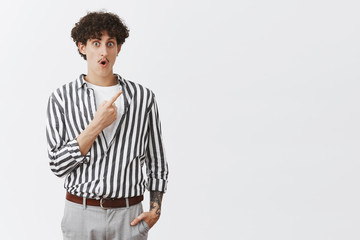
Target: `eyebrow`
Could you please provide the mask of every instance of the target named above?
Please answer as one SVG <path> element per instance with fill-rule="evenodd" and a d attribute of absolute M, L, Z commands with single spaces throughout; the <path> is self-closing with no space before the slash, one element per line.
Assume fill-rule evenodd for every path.
<path fill-rule="evenodd" d="M 98 38 L 94 38 L 90 39 L 91 41 L 96 40 L 102 40 L 102 38 L 100 37 Z M 106 40 L 114 40 L 117 38 L 113 37 L 111 37 Z"/>

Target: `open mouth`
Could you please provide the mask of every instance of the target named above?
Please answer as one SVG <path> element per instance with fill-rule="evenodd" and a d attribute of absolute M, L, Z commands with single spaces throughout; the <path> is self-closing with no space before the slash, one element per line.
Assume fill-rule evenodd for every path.
<path fill-rule="evenodd" d="M 103 66 L 106 66 L 108 64 L 109 60 L 107 58 L 105 59 L 101 59 L 97 62 Z"/>

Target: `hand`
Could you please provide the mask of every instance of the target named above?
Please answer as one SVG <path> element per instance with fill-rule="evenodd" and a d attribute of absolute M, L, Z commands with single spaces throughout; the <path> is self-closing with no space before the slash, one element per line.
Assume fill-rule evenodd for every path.
<path fill-rule="evenodd" d="M 154 211 L 150 211 L 148 212 L 144 212 L 142 213 L 131 222 L 131 226 L 135 226 L 136 225 L 142 220 L 143 220 L 148 224 L 149 228 L 152 228 L 158 220 L 161 217 Z"/>
<path fill-rule="evenodd" d="M 109 101 L 104 101 L 98 108 L 96 112 L 93 120 L 94 124 L 98 125 L 101 129 L 101 131 L 115 121 L 117 117 L 117 108 L 114 103 L 118 97 L 122 94 L 122 93 L 121 89 L 120 91 L 110 98 Z"/>

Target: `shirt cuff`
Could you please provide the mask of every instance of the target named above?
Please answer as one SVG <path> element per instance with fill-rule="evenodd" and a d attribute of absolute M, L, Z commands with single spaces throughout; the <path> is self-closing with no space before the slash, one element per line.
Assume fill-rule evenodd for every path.
<path fill-rule="evenodd" d="M 85 155 L 86 156 L 82 155 L 80 150 L 79 145 L 76 139 L 75 139 L 68 142 L 69 150 L 70 155 L 71 155 L 74 160 L 80 163 L 88 163 L 90 160 L 90 151 Z"/>
<path fill-rule="evenodd" d="M 160 179 L 148 178 L 148 190 L 151 191 L 157 191 L 165 193 L 167 189 L 167 182 L 169 181 L 162 179 Z"/>

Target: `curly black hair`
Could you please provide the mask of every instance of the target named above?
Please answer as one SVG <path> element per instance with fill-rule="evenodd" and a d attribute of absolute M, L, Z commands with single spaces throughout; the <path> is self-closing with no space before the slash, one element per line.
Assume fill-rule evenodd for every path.
<path fill-rule="evenodd" d="M 128 36 L 129 38 L 129 30 L 128 28 L 119 17 L 119 16 L 113 13 L 100 11 L 96 12 L 88 12 L 87 15 L 83 16 L 71 31 L 71 36 L 77 47 L 80 42 L 86 46 L 87 40 L 101 37 L 103 31 L 107 31 L 108 35 L 112 37 L 116 38 L 117 44 L 123 44 Z M 86 60 L 86 55 L 82 54 L 78 49 L 80 55 Z"/>

